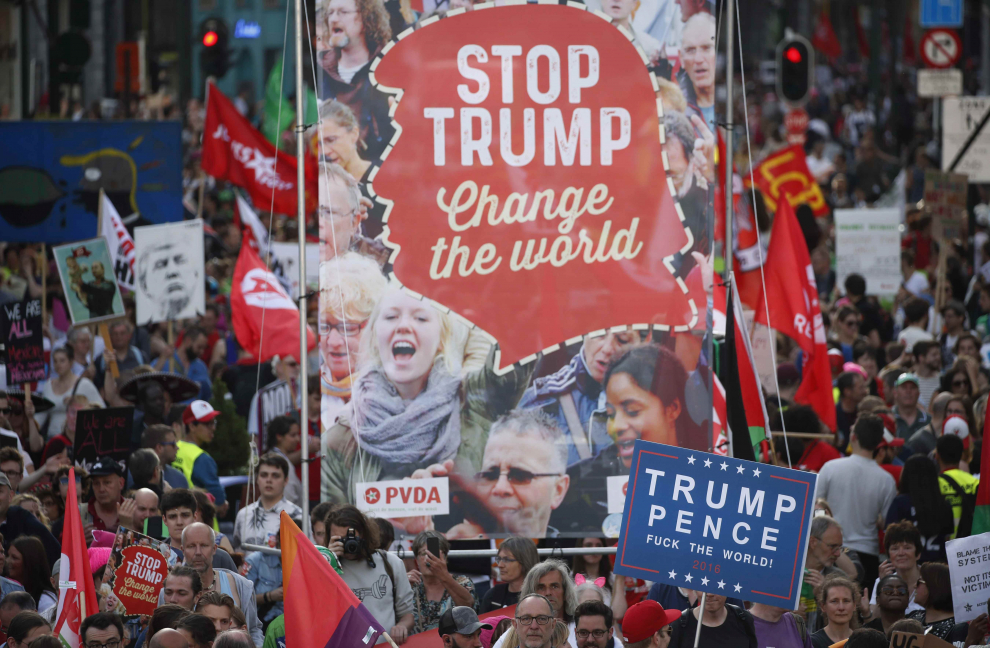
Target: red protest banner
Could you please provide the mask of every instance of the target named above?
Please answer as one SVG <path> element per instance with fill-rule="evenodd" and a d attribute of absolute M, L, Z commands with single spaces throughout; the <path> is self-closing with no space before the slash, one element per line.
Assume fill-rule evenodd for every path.
<path fill-rule="evenodd" d="M 132 545 L 121 550 L 122 562 L 116 569 L 113 591 L 120 603 L 124 606 L 127 615 L 151 615 L 158 606 L 159 596 L 168 572 L 167 562 L 164 556 L 150 546 Z"/>

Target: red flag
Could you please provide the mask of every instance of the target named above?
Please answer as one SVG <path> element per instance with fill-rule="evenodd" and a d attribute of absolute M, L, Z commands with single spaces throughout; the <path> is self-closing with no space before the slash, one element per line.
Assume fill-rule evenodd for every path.
<path fill-rule="evenodd" d="M 841 46 L 832 26 L 829 16 L 824 10 L 819 15 L 817 23 L 814 30 L 812 41 L 812 45 L 830 58 L 835 59 L 840 58 L 842 51 Z"/>
<path fill-rule="evenodd" d="M 285 605 L 285 645 L 301 647 L 348 648 L 363 648 L 374 646 L 380 635 L 385 631 L 342 579 L 284 510 L 280 517 L 281 554 L 283 586 Z"/>
<path fill-rule="evenodd" d="M 227 180 L 247 190 L 256 205 L 271 205 L 274 197 L 273 212 L 291 215 L 297 214 L 297 171 L 296 158 L 283 151 L 279 151 L 237 111 L 236 107 L 210 82 L 208 86 L 206 118 L 202 145 L 202 167 L 205 172 L 218 179 Z M 306 167 L 307 212 L 315 208 L 317 189 L 317 175 L 314 168 Z"/>
<path fill-rule="evenodd" d="M 64 646 L 75 648 L 83 644 L 79 632 L 81 623 L 84 618 L 99 611 L 83 528 L 78 507 L 69 505 L 66 509 L 63 529 L 59 584 L 59 597 L 53 634 L 59 638 Z M 67 501 L 75 502 L 76 492 L 74 467 L 69 469 Z"/>
<path fill-rule="evenodd" d="M 913 29 L 913 25 L 909 11 L 905 16 L 905 20 L 904 37 L 902 43 L 902 60 L 905 65 L 917 65 L 917 49 L 914 38 Z"/>
<path fill-rule="evenodd" d="M 766 325 L 794 339 L 804 352 L 803 373 L 802 382 L 795 396 L 795 401 L 811 405 L 820 418 L 832 430 L 836 428 L 835 407 L 832 392 L 831 372 L 827 356 L 827 345 L 814 274 L 805 241 L 793 210 L 785 199 L 776 212 L 766 261 L 764 265 L 766 287 L 764 297 L 769 309 L 769 322 L 766 309 L 756 308 L 756 322 Z"/>
<path fill-rule="evenodd" d="M 239 227 L 242 233 L 242 243 L 245 243 L 261 254 L 265 254 L 268 250 L 268 233 L 257 214 L 240 194 L 235 193 L 236 197 L 234 209 L 234 217 L 235 225 Z"/>
<path fill-rule="evenodd" d="M 816 217 L 828 215 L 829 209 L 819 186 L 808 169 L 804 149 L 798 144 L 777 151 L 762 162 L 754 171 L 755 184 L 762 192 L 767 208 L 776 213 L 778 205 L 785 198 L 793 208 L 802 203 L 807 203 Z"/>
<path fill-rule="evenodd" d="M 855 20 L 856 34 L 861 58 L 868 59 L 870 56 L 870 48 L 868 39 L 863 25 L 862 14 L 859 6 L 854 6 L 853 8 Z M 871 22 L 874 19 L 871 15 Z"/>
<path fill-rule="evenodd" d="M 250 245 L 242 245 L 235 270 L 230 298 L 235 336 L 241 347 L 259 361 L 267 361 L 276 355 L 298 357 L 300 352 L 298 308 L 286 292 L 275 275 L 270 272 Z M 316 337 L 313 331 L 307 327 L 307 350 L 313 350 L 316 345 Z M 262 321 L 264 326 L 262 339 Z"/>

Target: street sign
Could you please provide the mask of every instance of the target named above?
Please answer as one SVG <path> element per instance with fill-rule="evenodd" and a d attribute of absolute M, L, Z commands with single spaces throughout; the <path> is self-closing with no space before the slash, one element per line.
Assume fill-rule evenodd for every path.
<path fill-rule="evenodd" d="M 788 144 L 793 145 L 804 145 L 806 141 L 806 137 L 809 121 L 808 113 L 802 108 L 796 108 L 789 111 L 785 117 L 785 124 Z"/>
<path fill-rule="evenodd" d="M 931 98 L 962 95 L 963 77 L 962 71 L 956 68 L 948 69 L 919 69 L 917 78 L 918 86 L 918 97 Z"/>
<path fill-rule="evenodd" d="M 942 170 L 969 175 L 969 183 L 990 183 L 990 102 L 990 97 L 948 97 L 942 101 Z"/>
<path fill-rule="evenodd" d="M 126 90 L 135 95 L 140 93 L 141 68 L 138 42 L 119 42 L 116 46 L 116 67 L 115 90 L 122 93 Z M 130 83 L 128 88 L 127 81 L 130 77 Z"/>
<path fill-rule="evenodd" d="M 920 26 L 925 28 L 938 27 L 961 27 L 963 23 L 963 0 L 922 0 L 920 7 Z"/>
<path fill-rule="evenodd" d="M 925 33 L 921 41 L 921 57 L 928 67 L 943 69 L 951 67 L 957 63 L 961 55 L 962 45 L 959 35 L 953 30 L 947 29 L 932 29 Z"/>

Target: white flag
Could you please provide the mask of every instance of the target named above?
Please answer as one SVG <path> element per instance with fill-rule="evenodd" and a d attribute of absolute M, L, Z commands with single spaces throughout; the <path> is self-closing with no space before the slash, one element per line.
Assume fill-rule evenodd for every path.
<path fill-rule="evenodd" d="M 134 242 L 122 221 L 116 209 L 105 193 L 101 191 L 100 205 L 101 233 L 107 240 L 111 259 L 114 265 L 114 275 L 120 287 L 131 291 L 135 291 L 135 277 L 134 273 L 135 255 L 135 247 Z"/>

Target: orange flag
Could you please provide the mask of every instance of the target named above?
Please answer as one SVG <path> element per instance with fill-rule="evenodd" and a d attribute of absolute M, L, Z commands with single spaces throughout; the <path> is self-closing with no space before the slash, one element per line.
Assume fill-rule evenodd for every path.
<path fill-rule="evenodd" d="M 283 577 L 285 637 L 287 646 L 321 648 L 368 648 L 374 645 L 384 630 L 342 579 L 288 515 L 282 511 L 280 531 Z"/>

